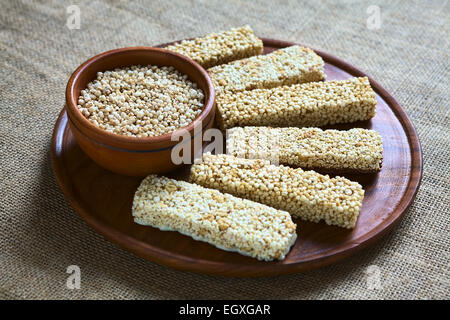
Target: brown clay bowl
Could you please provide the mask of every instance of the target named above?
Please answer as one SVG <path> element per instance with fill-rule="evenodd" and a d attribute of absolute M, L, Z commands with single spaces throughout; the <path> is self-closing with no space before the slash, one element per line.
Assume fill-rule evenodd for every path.
<path fill-rule="evenodd" d="M 90 158 L 101 166 L 116 173 L 133 176 L 142 176 L 152 173 L 165 173 L 173 170 L 180 165 L 173 163 L 171 157 L 172 149 L 178 142 L 171 139 L 173 134 L 178 135 L 185 129 L 189 134 L 189 139 L 182 140 L 191 144 L 192 155 L 201 150 L 201 144 L 193 142 L 194 133 L 199 134 L 212 127 L 214 121 L 215 107 L 215 92 L 211 79 L 205 70 L 198 64 L 190 59 L 179 54 L 168 51 L 164 49 L 149 47 L 130 47 L 107 51 L 91 58 L 78 67 L 69 79 L 66 89 L 66 103 L 65 108 L 67 112 L 70 127 L 79 146 Z M 139 65 L 172 66 L 182 73 L 185 74 L 203 90 L 205 96 L 205 100 L 202 112 L 188 125 L 173 132 L 159 136 L 142 138 L 136 137 L 124 136 L 108 132 L 96 126 L 88 121 L 77 108 L 77 103 L 81 90 L 85 89 L 88 83 L 96 78 L 97 72 L 111 70 L 120 67 Z"/>

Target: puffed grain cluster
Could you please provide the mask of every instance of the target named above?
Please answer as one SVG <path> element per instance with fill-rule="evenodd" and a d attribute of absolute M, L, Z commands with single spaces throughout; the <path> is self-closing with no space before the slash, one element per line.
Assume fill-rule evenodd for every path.
<path fill-rule="evenodd" d="M 266 55 L 261 55 L 236 61 L 208 69 L 218 95 L 225 91 L 238 91 L 249 90 L 257 88 L 270 88 L 283 85 L 295 84 L 313 81 L 320 81 L 325 79 L 324 66 L 323 59 L 310 49 L 298 46 L 292 46 L 278 50 Z"/>
<path fill-rule="evenodd" d="M 162 230 L 174 230 L 198 240 L 207 242 L 223 250 L 233 251 L 259 259 L 268 261 L 276 259 L 283 260 L 296 238 L 296 226 L 287 212 L 276 209 L 214 190 L 205 188 L 201 186 L 154 175 L 150 175 L 142 181 L 135 194 L 132 209 L 132 213 L 136 223 L 153 226 Z"/>
<path fill-rule="evenodd" d="M 78 107 L 82 114 L 92 123 L 100 128 L 113 133 L 121 135 L 141 137 L 148 137 L 162 135 L 176 130 L 189 124 L 201 113 L 204 102 L 204 93 L 195 83 L 189 80 L 187 75 L 181 73 L 173 67 L 143 66 L 136 66 L 115 69 L 114 71 L 98 72 L 96 79 L 88 84 L 86 89 L 81 91 L 78 101 Z"/>
<path fill-rule="evenodd" d="M 182 54 L 190 58 L 206 68 L 210 68 L 214 66 L 227 63 L 236 60 L 250 57 L 256 55 L 263 53 L 263 42 L 256 36 L 249 25 L 238 28 L 234 28 L 230 30 L 217 33 L 210 33 L 205 36 L 191 40 L 184 40 L 179 43 L 167 47 L 168 50 Z"/>
<path fill-rule="evenodd" d="M 304 171 L 299 168 L 295 169 L 282 165 L 278 166 L 272 165 L 266 160 L 245 159 L 223 154 L 219 155 L 204 154 L 201 160 L 192 165 L 190 178 L 192 182 L 243 198 L 252 200 L 282 210 L 288 211 L 291 215 L 308 221 L 317 222 L 323 220 L 328 224 L 348 228 L 354 228 L 361 208 L 364 192 L 360 184 L 351 181 L 343 177 L 331 178 L 327 175 L 322 175 L 313 171 Z"/>
<path fill-rule="evenodd" d="M 324 130 L 317 128 L 303 128 L 289 127 L 283 128 L 261 127 L 236 127 L 227 131 L 227 153 L 239 157 L 251 159 L 266 159 L 277 163 L 310 169 L 321 169 L 336 172 L 350 172 L 367 173 L 380 171 L 383 158 L 383 147 L 381 137 L 377 131 L 358 128 L 347 130 Z"/>
<path fill-rule="evenodd" d="M 314 82 L 289 86 L 285 86 L 269 89 L 258 89 L 239 92 L 226 92 L 216 97 L 217 113 L 217 121 L 221 129 L 225 129 L 240 126 L 308 127 L 321 126 L 342 123 L 349 123 L 362 120 L 367 120 L 374 117 L 377 103 L 375 93 L 371 87 L 367 77 L 361 77 L 347 80 L 339 80 L 323 82 Z"/>

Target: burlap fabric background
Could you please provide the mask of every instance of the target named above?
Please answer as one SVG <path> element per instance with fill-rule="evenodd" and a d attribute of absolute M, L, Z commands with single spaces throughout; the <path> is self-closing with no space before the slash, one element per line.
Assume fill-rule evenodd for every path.
<path fill-rule="evenodd" d="M 66 9 L 70 2 L 58 1 L 11 1 L 0 0 L 0 23 L 0 298 L 66 298 L 70 299 L 127 298 L 171 299 L 176 298 L 292 299 L 321 298 L 450 298 L 449 242 L 450 222 L 450 188 L 449 151 L 450 147 L 449 76 L 449 3 L 445 1 L 402 2 L 354 1 L 269 2 L 251 1 L 157 1 L 128 3 L 124 1 L 73 1 L 81 8 L 81 28 L 73 31 L 66 27 Z M 179 272 L 146 261 L 111 244 L 85 224 L 69 205 L 57 185 L 50 164 L 50 141 L 54 123 L 63 105 L 65 84 L 70 74 L 85 59 L 103 51 L 119 47 L 139 45 L 152 45 L 194 36 L 249 23 L 260 36 L 296 41 L 333 54 L 366 71 L 390 91 L 407 110 L 419 133 L 424 152 L 424 179 L 416 200 L 398 228 L 372 247 L 340 263 L 317 270 L 290 276 L 258 279 L 230 279 Z M 66 289 L 66 267 L 74 264 L 81 267 L 81 290 Z M 370 30 L 366 24 L 369 5 L 380 5 L 382 22 L 379 30 Z M 366 272 L 369 266 L 379 271 L 380 286 L 373 288 L 370 276 Z"/>

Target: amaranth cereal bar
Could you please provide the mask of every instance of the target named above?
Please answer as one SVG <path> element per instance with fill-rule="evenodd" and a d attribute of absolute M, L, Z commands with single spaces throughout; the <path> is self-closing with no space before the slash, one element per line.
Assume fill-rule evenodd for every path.
<path fill-rule="evenodd" d="M 373 130 L 358 128 L 347 130 L 323 130 L 319 128 L 304 128 L 288 127 L 284 128 L 262 127 L 235 127 L 227 131 L 227 138 L 226 145 L 228 154 L 238 157 L 267 159 L 281 164 L 308 169 L 317 169 L 328 170 L 332 172 L 344 172 L 367 173 L 377 172 L 381 170 L 383 155 L 383 146 L 380 134 Z"/>
<path fill-rule="evenodd" d="M 217 113 L 217 121 L 220 128 L 225 129 L 240 126 L 308 127 L 329 125 L 341 123 L 348 123 L 371 119 L 375 114 L 377 101 L 375 93 L 371 87 L 367 77 L 362 77 L 346 80 L 339 80 L 323 82 L 313 82 L 269 89 L 258 89 L 239 92 L 224 92 L 216 97 Z"/>
<path fill-rule="evenodd" d="M 207 153 L 191 167 L 190 181 L 208 188 L 213 188 L 243 198 L 255 201 L 281 210 L 285 210 L 295 217 L 314 222 L 324 221 L 328 224 L 348 228 L 354 228 L 361 208 L 364 195 L 364 191 L 359 183 L 351 181 L 343 177 L 331 178 L 327 175 L 322 175 L 313 171 L 305 171 L 299 168 L 296 169 L 282 165 L 278 166 L 273 165 L 267 160 L 237 158 L 233 156 L 223 154 L 219 155 L 212 155 Z"/>
<path fill-rule="evenodd" d="M 167 47 L 168 50 L 179 53 L 188 57 L 200 64 L 205 68 L 209 68 L 218 65 L 227 63 L 236 60 L 250 57 L 256 55 L 263 53 L 263 43 L 259 38 L 255 36 L 253 30 L 248 26 L 243 27 L 235 28 L 227 31 L 216 33 L 211 33 L 205 36 L 191 40 L 185 40 Z"/>
<path fill-rule="evenodd" d="M 135 223 L 152 226 L 160 229 L 177 231 L 198 240 L 206 242 L 224 250 L 233 251 L 262 260 L 284 259 L 296 239 L 296 226 L 292 221 L 289 213 L 279 210 L 251 201 L 239 198 L 197 185 L 154 175 L 150 175 L 142 181 L 135 194 L 133 203 L 132 212 Z"/>
<path fill-rule="evenodd" d="M 235 61 L 208 69 L 216 89 L 217 95 L 225 91 L 238 91 L 249 90 L 257 88 L 270 88 L 283 85 L 287 85 L 315 81 L 320 81 L 325 80 L 324 66 L 324 62 L 320 56 L 316 54 L 313 50 L 296 45 L 277 50 L 269 54 L 256 56 L 249 58 Z"/>

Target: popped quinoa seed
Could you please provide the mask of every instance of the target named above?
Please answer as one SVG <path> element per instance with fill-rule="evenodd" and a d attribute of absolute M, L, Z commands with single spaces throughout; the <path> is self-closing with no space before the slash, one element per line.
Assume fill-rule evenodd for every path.
<path fill-rule="evenodd" d="M 81 91 L 78 101 L 78 108 L 85 118 L 98 127 L 112 133 L 128 136 L 143 137 L 149 137 L 161 135 L 171 132 L 188 125 L 201 113 L 204 103 L 204 93 L 195 83 L 189 80 L 187 75 L 181 73 L 170 65 L 161 67 L 151 65 L 143 66 L 138 65 L 130 67 L 118 68 L 112 71 L 98 72 L 96 79 L 88 84 L 86 89 Z"/>

